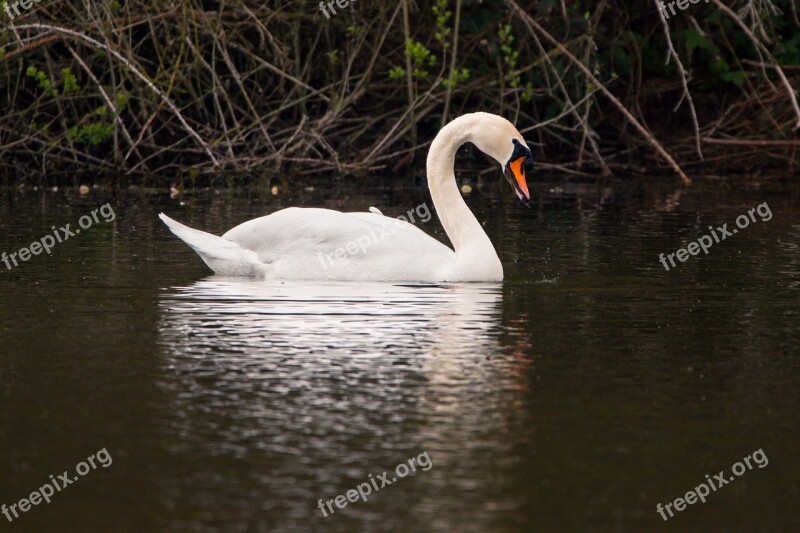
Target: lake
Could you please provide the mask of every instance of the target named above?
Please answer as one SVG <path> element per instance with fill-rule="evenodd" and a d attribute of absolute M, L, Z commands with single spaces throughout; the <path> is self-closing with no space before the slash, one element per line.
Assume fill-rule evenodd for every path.
<path fill-rule="evenodd" d="M 467 198 L 494 243 L 506 270 L 503 284 L 278 282 L 217 277 L 156 218 L 161 211 L 188 225 L 218 234 L 246 220 L 295 204 L 362 212 L 373 205 L 394 217 L 430 200 L 424 189 L 347 187 L 324 183 L 294 191 L 202 190 L 176 198 L 148 189 L 74 191 L 18 190 L 0 192 L 0 252 L 13 253 L 68 224 L 83 231 L 10 269 L 0 264 L 0 504 L 14 505 L 66 470 L 75 480 L 50 498 L 0 525 L 13 531 L 243 531 L 517 531 L 590 530 L 791 531 L 800 528 L 797 505 L 800 494 L 800 334 L 800 187 L 699 184 L 685 191 L 671 186 L 536 184 L 530 210 L 520 205 L 506 187 L 477 186 Z M 696 240 L 766 202 L 771 218 L 755 214 L 745 228 L 667 270 L 658 259 Z M 668 518 L 667 526 L 657 510 L 722 472 L 733 480 Z M 108 202 L 115 218 L 80 226 L 81 217 Z M 732 466 L 759 450 L 767 460 L 732 476 Z M 113 462 L 78 471 L 78 464 L 102 449 Z M 420 228 L 444 240 L 435 215 Z M 370 486 L 368 499 L 347 500 L 348 490 Z M 395 467 L 414 458 L 416 472 Z"/>

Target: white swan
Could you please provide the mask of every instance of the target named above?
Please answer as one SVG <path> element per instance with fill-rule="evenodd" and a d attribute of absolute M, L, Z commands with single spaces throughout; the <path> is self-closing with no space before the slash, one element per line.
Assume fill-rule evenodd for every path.
<path fill-rule="evenodd" d="M 368 281 L 500 281 L 504 278 L 502 264 L 489 238 L 462 198 L 455 180 L 454 165 L 456 150 L 469 141 L 500 163 L 504 173 L 520 199 L 527 204 L 530 198 L 524 172 L 533 166 L 532 154 L 521 134 L 510 122 L 499 116 L 486 113 L 474 113 L 462 116 L 448 123 L 433 140 L 427 159 L 427 176 L 431 197 L 444 229 L 453 245 L 453 250 L 407 222 L 384 216 L 374 207 L 369 213 L 348 213 L 316 208 L 288 208 L 238 225 L 220 237 L 187 227 L 160 213 L 160 217 L 172 232 L 193 248 L 215 273 L 230 276 L 252 276 L 270 279 Z"/>

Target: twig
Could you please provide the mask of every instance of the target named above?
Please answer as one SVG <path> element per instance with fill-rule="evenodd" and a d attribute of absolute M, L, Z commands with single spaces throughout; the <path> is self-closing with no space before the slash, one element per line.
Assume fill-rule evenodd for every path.
<path fill-rule="evenodd" d="M 695 136 L 695 146 L 699 159 L 703 161 L 703 155 L 700 143 L 700 129 L 691 93 L 688 86 L 686 71 L 674 47 L 672 42 L 668 24 L 662 11 L 659 4 L 661 0 L 654 0 L 656 10 L 659 15 L 666 40 L 668 48 L 668 54 L 665 64 L 669 64 L 670 55 L 675 59 L 680 75 L 685 97 L 689 104 L 689 108 L 693 123 Z M 673 110 L 674 113 L 680 105 L 681 99 Z"/>
<path fill-rule="evenodd" d="M 745 139 L 722 139 L 703 137 L 701 141 L 711 144 L 729 145 L 750 146 L 800 146 L 800 140 L 761 140 L 755 139 L 751 140 Z"/>
<path fill-rule="evenodd" d="M 407 113 L 409 116 L 411 128 L 411 137 L 412 145 L 417 145 L 417 135 L 416 118 L 413 110 L 415 103 L 413 82 L 412 75 L 412 68 L 411 57 L 409 53 L 409 47 L 411 43 L 410 29 L 408 7 L 408 0 L 401 0 L 403 11 L 403 25 L 405 41 L 404 52 L 406 63 L 406 73 L 407 93 L 409 105 Z"/>
<path fill-rule="evenodd" d="M 441 124 L 441 128 L 447 123 L 448 119 L 451 95 L 454 79 L 454 75 L 456 67 L 456 62 L 458 50 L 458 43 L 462 0 L 456 0 L 456 11 L 454 23 L 453 49 L 451 56 L 451 61 L 448 81 L 446 89 L 444 108 Z"/>
<path fill-rule="evenodd" d="M 543 59 L 545 64 L 551 68 L 555 76 L 556 83 L 563 94 L 571 113 L 575 118 L 578 124 L 580 124 L 583 130 L 581 145 L 578 152 L 578 162 L 582 163 L 583 150 L 585 146 L 584 141 L 588 139 L 589 143 L 596 158 L 605 176 L 610 176 L 612 173 L 610 169 L 606 164 L 600 152 L 596 141 L 593 136 L 589 134 L 589 126 L 583 116 L 578 112 L 577 107 L 573 105 L 571 97 L 558 71 L 537 35 L 532 31 L 530 25 L 528 27 L 532 34 L 535 44 Z"/>
<path fill-rule="evenodd" d="M 161 98 L 164 103 L 171 109 L 183 126 L 205 151 L 216 167 L 219 164 L 208 146 L 194 129 L 188 124 L 175 104 L 143 74 L 125 58 L 108 46 L 86 35 L 76 31 L 61 27 L 45 24 L 34 23 L 16 26 L 16 28 L 21 30 L 28 29 L 51 31 L 72 37 L 91 45 L 102 50 L 111 55 L 125 66 L 138 78 L 142 81 Z"/>
<path fill-rule="evenodd" d="M 82 59 L 71 46 L 67 47 L 73 57 L 80 65 L 92 81 L 94 82 L 106 104 L 114 115 L 115 122 L 118 124 L 130 146 L 135 148 L 133 140 L 127 128 L 119 115 L 119 111 L 116 105 L 109 97 L 99 81 Z"/>
<path fill-rule="evenodd" d="M 720 0 L 711 0 L 717 7 L 728 15 L 741 28 L 754 44 L 758 50 L 763 52 L 772 61 L 773 66 L 787 91 L 796 117 L 795 129 L 800 128 L 800 108 L 794 90 L 788 81 L 779 63 L 766 47 L 751 31 L 737 15 L 731 9 L 720 2 Z"/>
<path fill-rule="evenodd" d="M 513 0 L 506 0 L 528 26 L 532 33 L 537 31 L 541 34 L 552 44 L 561 50 L 563 54 L 573 62 L 595 86 L 598 86 L 603 93 L 620 111 L 626 118 L 648 141 L 670 165 L 680 177 L 684 185 L 690 184 L 691 180 L 667 151 L 662 146 L 635 118 L 625 107 L 592 73 L 589 69 L 531 17 Z"/>

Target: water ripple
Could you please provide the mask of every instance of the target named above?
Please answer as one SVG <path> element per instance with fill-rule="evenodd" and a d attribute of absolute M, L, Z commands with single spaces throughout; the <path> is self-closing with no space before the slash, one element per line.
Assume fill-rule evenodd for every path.
<path fill-rule="evenodd" d="M 465 468 L 463 479 L 474 476 L 475 458 L 460 458 L 483 431 L 502 430 L 503 422 L 497 415 L 509 406 L 501 391 L 514 388 L 505 376 L 514 363 L 499 347 L 502 293 L 500 284 L 396 284 L 268 282 L 211 277 L 188 286 L 170 288 L 162 294 L 159 330 L 168 378 L 163 385 L 173 399 L 182 454 L 204 447 L 206 454 L 244 458 L 257 449 L 263 453 L 255 479 L 243 483 L 277 507 L 271 517 L 284 517 L 274 526 L 296 527 L 312 518 L 317 499 L 336 495 L 373 472 L 378 472 L 426 449 L 438 463 L 451 462 L 447 478 L 429 473 L 376 506 L 354 506 L 348 516 L 363 521 L 405 515 L 401 507 L 423 506 L 431 513 L 431 501 L 422 496 L 439 492 Z M 442 496 L 435 508 L 461 505 Z M 464 489 L 480 502 L 477 487 Z M 181 487 L 173 487 L 177 498 Z"/>

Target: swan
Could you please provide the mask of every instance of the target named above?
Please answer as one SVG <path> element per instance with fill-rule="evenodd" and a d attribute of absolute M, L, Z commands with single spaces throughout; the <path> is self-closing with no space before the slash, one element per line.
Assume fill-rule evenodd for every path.
<path fill-rule="evenodd" d="M 428 184 L 432 200 L 453 250 L 408 222 L 384 216 L 379 210 L 345 213 L 327 209 L 290 207 L 240 224 L 220 237 L 184 225 L 161 213 L 159 217 L 173 233 L 191 247 L 215 273 L 228 276 L 247 276 L 278 280 L 469 282 L 503 281 L 503 267 L 495 249 L 479 222 L 467 206 L 456 184 L 454 166 L 457 149 L 468 141 L 497 161 L 520 200 L 527 205 L 530 199 L 525 173 L 533 168 L 532 153 L 520 132 L 505 118 L 490 113 L 478 112 L 460 116 L 443 127 L 432 142 L 426 162 Z"/>

